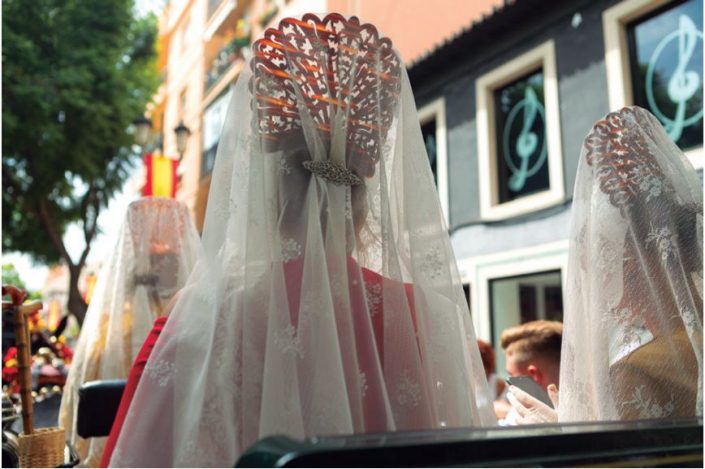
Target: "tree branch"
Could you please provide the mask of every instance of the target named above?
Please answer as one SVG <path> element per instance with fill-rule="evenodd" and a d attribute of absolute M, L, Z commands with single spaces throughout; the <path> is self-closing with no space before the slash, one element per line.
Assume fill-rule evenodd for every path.
<path fill-rule="evenodd" d="M 79 261 L 77 265 L 81 268 L 84 264 L 90 251 L 90 247 L 93 239 L 97 231 L 97 224 L 100 206 L 99 202 L 100 200 L 96 193 L 93 185 L 90 185 L 86 195 L 82 203 L 82 215 L 84 226 L 83 225 L 84 231 L 85 247 L 82 253 Z M 88 210 L 89 206 L 92 210 L 93 217 L 89 225 Z"/>
<path fill-rule="evenodd" d="M 45 199 L 40 199 L 37 204 L 36 214 L 38 215 L 40 222 L 46 230 L 52 242 L 59 252 L 61 256 L 65 259 L 70 269 L 74 264 L 65 246 L 62 238 L 51 221 L 51 217 L 49 216 L 47 204 Z"/>

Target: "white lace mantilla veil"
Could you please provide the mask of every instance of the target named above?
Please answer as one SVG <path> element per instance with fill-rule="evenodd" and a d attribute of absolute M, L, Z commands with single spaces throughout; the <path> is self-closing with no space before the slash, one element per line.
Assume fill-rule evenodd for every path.
<path fill-rule="evenodd" d="M 687 158 L 669 138 L 655 117 L 639 107 L 627 107 L 597 122 L 585 140 L 580 158 L 574 194 L 560 381 L 559 421 L 629 420 L 635 419 L 702 416 L 702 289 L 702 188 L 699 178 Z"/>
<path fill-rule="evenodd" d="M 154 348 L 126 419 L 110 465 L 120 466 L 232 466 L 243 451 L 265 435 L 280 434 L 296 437 L 496 424 L 479 351 L 466 345 L 475 336 L 425 149 L 408 76 L 389 39 L 381 37 L 374 26 L 333 13 L 321 18 L 309 13 L 300 19 L 286 18 L 253 44 L 252 58 L 237 82 L 218 148 L 203 235 L 205 255 L 199 262 Z"/>
<path fill-rule="evenodd" d="M 75 350 L 75 354 L 61 401 L 59 423 L 66 431 L 67 440 L 72 442 L 80 456 L 82 466 L 99 467 L 106 438 L 82 439 L 75 431 L 78 402 L 78 390 L 85 382 L 102 379 L 126 379 L 132 364 L 157 316 L 165 314 L 164 310 L 174 295 L 184 284 L 197 259 L 200 240 L 187 208 L 183 203 L 171 199 L 144 198 L 130 204 L 113 250 L 100 271 Z"/>

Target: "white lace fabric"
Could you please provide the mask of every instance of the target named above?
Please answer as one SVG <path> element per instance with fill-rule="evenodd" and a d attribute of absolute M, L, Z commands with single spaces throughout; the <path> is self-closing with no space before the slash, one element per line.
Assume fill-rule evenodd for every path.
<path fill-rule="evenodd" d="M 58 423 L 66 430 L 67 439 L 75 446 L 84 467 L 99 467 L 106 438 L 81 438 L 76 432 L 79 387 L 88 381 L 110 379 L 126 379 L 132 364 L 157 317 L 167 313 L 166 308 L 174 295 L 184 284 L 195 262 L 200 243 L 197 231 L 184 204 L 171 199 L 155 198 L 144 198 L 130 204 L 114 248 L 100 271 L 75 350 L 75 354 L 63 393 Z"/>
<path fill-rule="evenodd" d="M 669 138 L 658 121 L 646 111 L 637 107 L 630 107 L 610 114 L 595 124 L 585 141 L 580 158 L 574 196 L 561 367 L 559 421 L 614 420 L 679 417 L 702 415 L 702 214 L 702 186 L 689 161 Z"/>
<path fill-rule="evenodd" d="M 295 437 L 496 424 L 479 352 L 467 346 L 475 337 L 424 146 L 407 74 L 389 39 L 381 37 L 373 26 L 332 14 L 322 19 L 310 14 L 300 19 L 287 18 L 253 45 L 253 57 L 236 84 L 217 153 L 203 234 L 204 253 L 160 336 L 134 398 L 110 464 L 116 466 L 232 466 L 243 451 L 262 437 L 278 433 Z M 303 165 L 307 162 L 331 162 L 335 165 Z"/>

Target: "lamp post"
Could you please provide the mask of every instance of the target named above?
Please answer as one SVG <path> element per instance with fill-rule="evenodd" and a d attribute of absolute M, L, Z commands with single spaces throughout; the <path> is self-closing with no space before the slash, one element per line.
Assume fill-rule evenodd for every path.
<path fill-rule="evenodd" d="M 187 142 L 188 138 L 191 133 L 190 129 L 181 121 L 178 126 L 174 130 L 176 137 L 176 141 L 177 151 L 179 154 L 179 160 L 181 161 L 186 150 Z"/>
<path fill-rule="evenodd" d="M 141 116 L 132 122 L 135 128 L 135 143 L 141 147 L 143 152 L 151 137 L 152 121 L 144 116 Z"/>

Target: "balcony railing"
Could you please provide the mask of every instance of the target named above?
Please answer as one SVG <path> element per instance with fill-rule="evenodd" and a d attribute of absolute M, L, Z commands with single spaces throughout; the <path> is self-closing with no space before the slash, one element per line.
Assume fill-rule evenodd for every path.
<path fill-rule="evenodd" d="M 242 55 L 243 48 L 248 47 L 250 43 L 250 36 L 243 36 L 237 37 L 220 49 L 212 63 L 210 68 L 206 74 L 205 85 L 205 90 L 207 91 L 218 82 L 218 81 Z"/>

